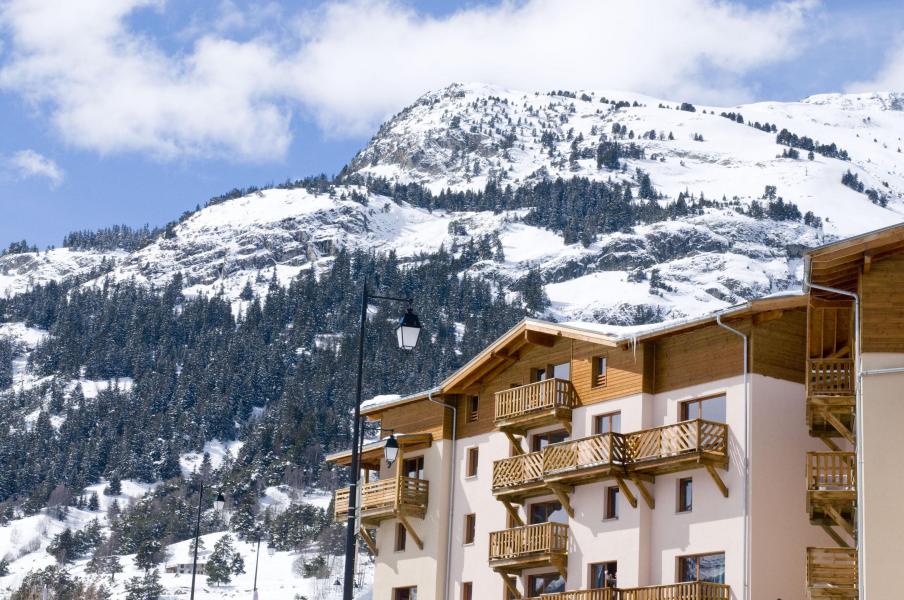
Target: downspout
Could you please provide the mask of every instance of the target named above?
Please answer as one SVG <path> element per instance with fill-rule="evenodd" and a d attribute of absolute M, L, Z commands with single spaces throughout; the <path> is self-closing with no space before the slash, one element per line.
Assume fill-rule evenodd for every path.
<path fill-rule="evenodd" d="M 747 335 L 721 322 L 721 312 L 715 316 L 717 325 L 742 338 L 743 342 L 743 368 L 745 420 L 744 429 L 744 518 L 744 559 L 743 580 L 744 592 L 743 596 L 745 600 L 750 600 L 751 596 L 750 583 L 751 557 L 750 498 L 750 449 L 749 445 L 750 433 L 750 393 L 748 339 Z"/>
<path fill-rule="evenodd" d="M 865 567 L 864 552 L 865 530 L 865 515 L 863 493 L 863 462 L 864 464 L 862 437 L 862 382 L 864 374 L 862 369 L 860 307 L 860 298 L 857 293 L 812 283 L 810 281 L 809 260 L 805 267 L 804 290 L 812 288 L 853 298 L 854 306 L 854 357 L 855 379 L 857 383 L 855 393 L 855 432 L 856 470 L 856 496 L 857 508 L 856 512 L 857 530 L 856 546 L 857 554 L 858 600 L 866 600 L 866 582 L 864 576 Z M 879 374 L 871 370 L 868 374 Z M 882 369 L 875 371 L 886 371 Z"/>
<path fill-rule="evenodd" d="M 457 429 L 457 409 L 455 406 L 443 403 L 433 399 L 433 391 L 428 391 L 427 399 L 431 402 L 439 405 L 452 411 L 452 431 L 450 465 L 450 478 L 449 483 L 448 512 L 447 551 L 443 585 L 445 598 L 452 598 L 450 587 L 450 574 L 454 510 L 453 512 L 454 502 L 455 474 Z"/>

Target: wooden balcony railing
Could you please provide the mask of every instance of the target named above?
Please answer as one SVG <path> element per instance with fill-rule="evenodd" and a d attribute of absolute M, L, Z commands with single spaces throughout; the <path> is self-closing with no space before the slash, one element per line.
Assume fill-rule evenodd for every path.
<path fill-rule="evenodd" d="M 568 525 L 552 522 L 543 523 L 513 528 L 490 533 L 489 550 L 489 559 L 491 563 L 495 561 L 513 561 L 538 555 L 551 557 L 555 555 L 560 556 L 567 553 L 568 531 Z"/>
<path fill-rule="evenodd" d="M 807 548 L 807 585 L 809 598 L 813 599 L 832 598 L 836 599 L 847 598 L 857 598 L 857 553 L 855 548 L 811 548 Z"/>
<path fill-rule="evenodd" d="M 364 484 L 361 494 L 361 499 L 359 509 L 362 518 L 389 518 L 400 512 L 417 516 L 422 516 L 427 507 L 429 495 L 429 481 L 405 477 L 394 477 Z M 334 517 L 337 522 L 344 522 L 347 517 L 349 502 L 349 488 L 345 487 L 334 492 Z"/>
<path fill-rule="evenodd" d="M 511 488 L 542 481 L 543 477 L 543 452 L 539 451 L 494 461 L 492 487 L 495 492 L 506 488 Z"/>
<path fill-rule="evenodd" d="M 538 597 L 529 598 L 528 600 L 617 600 L 617 590 L 614 588 L 598 588 L 600 589 L 581 590 L 562 592 L 544 594 Z"/>
<path fill-rule="evenodd" d="M 854 363 L 852 359 L 809 359 L 808 364 L 807 395 L 831 395 L 849 396 L 855 393 Z"/>
<path fill-rule="evenodd" d="M 566 472 L 573 472 L 611 465 L 623 465 L 625 461 L 625 437 L 616 433 L 607 433 L 550 445 L 543 449 L 543 470 L 544 476 L 552 476 Z"/>
<path fill-rule="evenodd" d="M 542 411 L 553 409 L 571 409 L 575 403 L 575 393 L 571 381 L 563 379 L 552 378 L 542 381 L 501 391 L 495 393 L 495 419 L 497 423 L 508 421 Z"/>
<path fill-rule="evenodd" d="M 618 589 L 618 600 L 730 600 L 731 594 L 729 585 L 704 582 L 688 582 L 665 585 L 624 589 Z"/>
<path fill-rule="evenodd" d="M 675 457 L 688 453 L 706 453 L 727 458 L 728 444 L 728 424 L 698 419 L 644 430 L 625 435 L 625 459 L 628 464 Z"/>
<path fill-rule="evenodd" d="M 807 490 L 813 492 L 856 492 L 856 454 L 852 452 L 807 452 Z"/>
<path fill-rule="evenodd" d="M 552 444 L 539 451 L 494 461 L 492 487 L 496 495 L 518 495 L 525 497 L 542 493 L 543 483 L 578 483 L 608 477 L 614 468 L 626 475 L 635 470 L 647 473 L 665 473 L 697 466 L 701 463 L 712 466 L 728 466 L 728 425 L 721 423 L 697 419 L 627 434 L 608 433 Z"/>
<path fill-rule="evenodd" d="M 544 594 L 538 597 L 531 598 L 527 600 L 730 600 L 730 589 L 728 585 L 703 582 L 689 582 L 674 584 L 634 588 L 605 588 Z"/>

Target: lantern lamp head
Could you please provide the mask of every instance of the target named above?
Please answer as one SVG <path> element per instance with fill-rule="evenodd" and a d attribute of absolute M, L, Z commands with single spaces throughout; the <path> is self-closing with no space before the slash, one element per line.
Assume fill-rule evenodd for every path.
<path fill-rule="evenodd" d="M 399 348 L 405 350 L 412 350 L 416 346 L 421 330 L 421 323 L 416 313 L 409 307 L 401 318 L 396 330 L 398 340 Z"/>

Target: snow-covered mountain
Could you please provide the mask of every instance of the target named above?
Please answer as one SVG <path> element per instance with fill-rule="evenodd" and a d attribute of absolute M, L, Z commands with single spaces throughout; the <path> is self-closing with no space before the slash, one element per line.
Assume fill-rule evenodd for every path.
<path fill-rule="evenodd" d="M 486 85 L 454 85 L 425 95 L 384 124 L 327 193 L 298 188 L 266 190 L 211 205 L 191 215 L 148 246 L 133 253 L 64 249 L 0 257 L 0 293 L 11 294 L 38 282 L 103 271 L 94 281 L 130 279 L 160 286 L 180 271 L 190 292 L 238 294 L 247 282 L 263 288 L 275 272 L 282 282 L 304 269 L 324 264 L 338 247 L 396 252 L 402 260 L 490 235 L 500 239 L 505 259 L 481 261 L 470 269 L 512 289 L 531 267 L 540 268 L 551 303 L 549 317 L 626 323 L 690 315 L 759 295 L 799 286 L 801 248 L 900 221 L 904 210 L 904 170 L 901 151 L 904 128 L 904 94 L 819 95 L 794 103 L 767 102 L 733 107 L 702 106 L 615 91 L 517 92 Z M 481 191 L 489 182 L 516 188 L 555 178 L 583 177 L 604 181 L 637 181 L 637 168 L 648 174 L 664 205 L 682 193 L 727 203 L 677 220 L 640 224 L 631 231 L 596 236 L 590 244 L 566 243 L 561 233 L 524 222 L 530 208 L 496 212 L 430 211 L 365 190 L 361 177 L 378 177 L 401 183 L 418 183 L 439 194 L 443 189 Z M 794 220 L 757 219 L 738 213 L 763 196 L 766 186 L 775 186 L 776 194 L 822 220 L 821 229 Z M 799 159 L 782 157 L 789 147 L 776 143 L 777 132 L 783 131 L 847 153 L 848 160 L 800 150 Z M 621 169 L 598 168 L 596 153 L 601 141 L 632 146 L 644 156 L 620 159 Z M 865 192 L 841 184 L 842 176 L 850 170 Z M 863 193 L 873 189 L 885 207 Z"/>

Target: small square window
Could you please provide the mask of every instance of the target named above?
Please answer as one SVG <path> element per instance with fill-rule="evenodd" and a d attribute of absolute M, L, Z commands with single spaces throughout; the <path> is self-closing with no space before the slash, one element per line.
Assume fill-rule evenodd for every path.
<path fill-rule="evenodd" d="M 610 433 L 620 433 L 620 421 L 621 413 L 620 411 L 593 416 L 593 430 L 595 435 Z"/>
<path fill-rule="evenodd" d="M 678 480 L 677 507 L 677 512 L 691 512 L 693 505 L 693 497 L 692 478 L 683 478 Z"/>
<path fill-rule="evenodd" d="M 604 518 L 608 520 L 613 519 L 618 519 L 619 515 L 618 508 L 620 491 L 618 486 L 610 486 L 606 488 L 605 495 L 605 503 Z"/>
<path fill-rule="evenodd" d="M 478 471 L 479 451 L 479 447 L 471 447 L 466 450 L 466 477 L 476 477 Z"/>
<path fill-rule="evenodd" d="M 396 552 L 400 552 L 405 551 L 406 547 L 407 539 L 407 531 L 405 527 L 402 523 L 397 523 L 396 527 L 396 531 L 395 546 L 394 548 Z"/>
<path fill-rule="evenodd" d="M 475 542 L 476 534 L 476 514 L 471 513 L 464 516 L 464 521 L 463 544 L 472 544 Z"/>
<path fill-rule="evenodd" d="M 477 422 L 479 417 L 479 396 L 469 396 L 467 402 L 467 422 Z"/>
<path fill-rule="evenodd" d="M 607 383 L 607 356 L 595 356 L 592 360 L 592 379 L 591 383 L 592 387 L 604 387 Z"/>
<path fill-rule="evenodd" d="M 393 591 L 392 600 L 417 600 L 417 587 L 405 587 L 403 588 L 395 588 Z"/>

